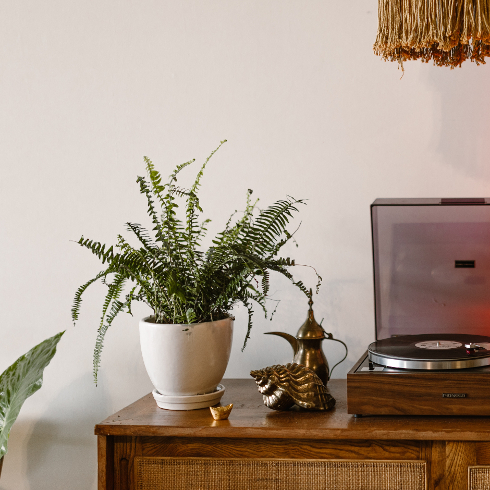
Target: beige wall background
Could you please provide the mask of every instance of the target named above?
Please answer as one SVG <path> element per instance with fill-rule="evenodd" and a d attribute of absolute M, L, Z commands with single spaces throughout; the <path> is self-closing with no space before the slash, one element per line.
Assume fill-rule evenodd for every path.
<path fill-rule="evenodd" d="M 298 263 L 313 265 L 325 279 L 313 308 L 327 330 L 349 344 L 349 356 L 333 377 L 343 377 L 374 337 L 369 205 L 376 197 L 456 197 L 489 195 L 490 67 L 469 64 L 453 71 L 415 62 L 407 63 L 404 78 L 395 64 L 383 62 L 371 53 L 377 26 L 377 1 L 289 0 L 195 0 L 46 1 L 4 0 L 0 5 L 0 263 L 1 313 L 0 372 L 35 344 L 63 329 L 67 331 L 51 364 L 46 370 L 44 387 L 27 401 L 12 431 L 0 485 L 1 490 L 96 489 L 96 442 L 93 425 L 152 390 L 140 357 L 137 320 L 149 312 L 140 305 L 133 316 L 121 316 L 107 335 L 98 388 L 92 382 L 92 356 L 104 289 L 96 286 L 86 296 L 79 323 L 72 327 L 70 310 L 75 289 L 101 269 L 97 259 L 71 241 L 82 236 L 113 243 L 127 221 L 145 222 L 145 199 L 139 195 L 136 176 L 144 173 L 143 156 L 148 154 L 165 176 L 175 165 L 196 157 L 198 164 L 225 138 L 229 141 L 213 158 L 203 181 L 202 202 L 207 216 L 214 218 L 211 231 L 218 231 L 233 210 L 243 208 L 247 188 L 251 188 L 264 206 L 288 194 L 309 201 L 300 214 L 299 247 L 288 250 Z M 307 300 L 288 283 L 277 279 L 272 286 L 273 296 L 282 300 L 272 323 L 257 314 L 249 347 L 241 353 L 246 321 L 244 309 L 237 309 L 234 347 L 226 376 L 247 378 L 250 369 L 291 361 L 292 351 L 284 340 L 262 335 L 266 331 L 281 330 L 294 334 L 306 317 Z M 324 347 L 331 364 L 341 357 L 340 344 L 330 343 Z M 314 276 L 308 269 L 298 267 L 297 276 L 313 286 Z"/>

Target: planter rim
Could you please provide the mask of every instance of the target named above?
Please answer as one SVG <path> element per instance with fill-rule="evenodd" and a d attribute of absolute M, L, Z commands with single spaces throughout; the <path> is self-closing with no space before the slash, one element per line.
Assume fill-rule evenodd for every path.
<path fill-rule="evenodd" d="M 150 315 L 141 319 L 140 322 L 142 322 L 151 325 L 156 325 L 161 326 L 165 325 L 170 327 L 171 326 L 178 326 L 180 327 L 185 326 L 189 327 L 190 326 L 194 326 L 212 324 L 229 321 L 233 322 L 236 319 L 231 315 L 225 318 L 219 320 L 208 322 L 195 323 L 187 324 L 184 323 L 180 324 L 172 324 L 158 323 L 150 321 L 147 321 L 154 315 Z"/>

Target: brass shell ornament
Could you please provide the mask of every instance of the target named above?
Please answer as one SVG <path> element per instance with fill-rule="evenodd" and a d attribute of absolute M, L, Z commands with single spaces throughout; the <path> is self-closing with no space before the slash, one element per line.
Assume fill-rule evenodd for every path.
<path fill-rule="evenodd" d="M 259 391 L 263 396 L 264 404 L 269 408 L 276 410 L 287 410 L 295 404 L 302 408 L 309 410 L 331 410 L 335 405 L 335 400 L 321 380 L 312 370 L 303 365 L 293 363 L 289 363 L 285 365 L 275 365 L 262 369 L 250 371 L 250 375 L 255 379 Z"/>

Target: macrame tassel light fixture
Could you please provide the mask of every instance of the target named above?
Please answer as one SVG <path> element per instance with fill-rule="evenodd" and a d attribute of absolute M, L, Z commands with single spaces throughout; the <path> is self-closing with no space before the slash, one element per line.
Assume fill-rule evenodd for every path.
<path fill-rule="evenodd" d="M 403 61 L 419 59 L 425 62 L 433 61 L 436 66 L 458 67 L 467 59 L 483 65 L 485 56 L 490 56 L 490 0 L 378 0 L 378 15 L 379 21 L 377 37 L 374 46 L 374 52 L 386 61 L 398 61 L 403 69 Z"/>

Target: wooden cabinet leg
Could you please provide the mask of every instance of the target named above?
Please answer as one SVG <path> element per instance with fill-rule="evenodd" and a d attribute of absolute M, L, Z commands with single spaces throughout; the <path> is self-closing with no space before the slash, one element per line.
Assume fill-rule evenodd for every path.
<path fill-rule="evenodd" d="M 97 436 L 98 452 L 98 490 L 114 490 L 113 468 L 114 462 L 114 444 L 112 436 L 101 436 Z"/>

